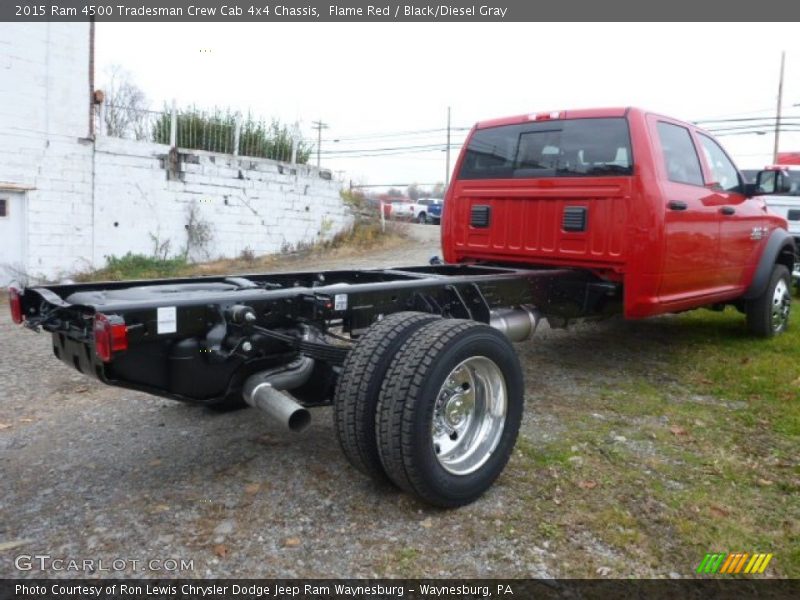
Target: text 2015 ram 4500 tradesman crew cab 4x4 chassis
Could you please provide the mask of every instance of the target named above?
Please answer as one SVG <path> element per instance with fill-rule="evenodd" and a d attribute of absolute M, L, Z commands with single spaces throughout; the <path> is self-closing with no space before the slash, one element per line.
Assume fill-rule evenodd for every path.
<path fill-rule="evenodd" d="M 83 373 L 110 384 L 183 401 L 220 406 L 245 401 L 298 430 L 310 420 L 306 407 L 333 404 L 336 433 L 349 462 L 372 478 L 389 481 L 437 506 L 458 506 L 478 498 L 503 470 L 515 443 L 523 409 L 523 375 L 511 342 L 526 339 L 544 317 L 554 326 L 620 313 L 632 318 L 731 304 L 745 314 L 748 328 L 756 335 L 769 337 L 786 329 L 790 311 L 790 271 L 795 261 L 795 242 L 787 233 L 785 220 L 770 213 L 757 194 L 781 192 L 779 179 L 765 171 L 755 184 L 745 184 L 727 154 L 710 135 L 687 123 L 640 110 L 619 108 L 533 114 L 478 123 L 472 130 L 457 163 L 442 221 L 444 264 L 372 270 L 289 273 L 34 287 L 10 292 L 14 321 L 51 332 L 55 356 Z"/>

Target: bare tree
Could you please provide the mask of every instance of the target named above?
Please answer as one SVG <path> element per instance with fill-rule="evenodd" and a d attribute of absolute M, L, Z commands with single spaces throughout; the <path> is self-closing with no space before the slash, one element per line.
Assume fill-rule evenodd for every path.
<path fill-rule="evenodd" d="M 147 117 L 147 111 L 149 103 L 144 92 L 134 81 L 131 74 L 119 65 L 112 65 L 106 71 L 104 122 L 107 135 L 116 137 L 131 138 L 138 140 L 147 139 L 151 133 L 148 126 Z"/>
<path fill-rule="evenodd" d="M 186 220 L 185 227 L 187 238 L 183 253 L 184 260 L 194 259 L 199 255 L 205 258 L 209 258 L 209 245 L 213 238 L 213 233 L 212 224 L 202 218 L 199 207 L 194 200 L 186 206 Z"/>

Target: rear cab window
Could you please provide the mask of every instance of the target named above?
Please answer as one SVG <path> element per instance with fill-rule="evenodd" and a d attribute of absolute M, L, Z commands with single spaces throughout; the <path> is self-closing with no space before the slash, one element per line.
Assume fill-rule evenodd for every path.
<path fill-rule="evenodd" d="M 537 121 L 520 124 L 506 125 L 476 130 L 468 143 L 458 179 L 496 179 L 633 175 L 633 164 L 628 123 L 624 117 Z"/>

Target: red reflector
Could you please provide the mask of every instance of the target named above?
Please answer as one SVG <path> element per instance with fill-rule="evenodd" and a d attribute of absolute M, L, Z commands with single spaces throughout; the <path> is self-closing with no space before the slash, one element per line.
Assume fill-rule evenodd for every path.
<path fill-rule="evenodd" d="M 108 316 L 101 313 L 97 313 L 94 318 L 94 334 L 95 350 L 98 357 L 104 362 L 109 362 L 115 352 L 127 350 L 128 346 L 127 329 L 123 319 L 117 316 Z"/>
<path fill-rule="evenodd" d="M 22 308 L 21 295 L 19 290 L 13 286 L 8 289 L 9 297 L 9 302 L 12 320 L 16 324 L 21 324 L 24 318 Z"/>

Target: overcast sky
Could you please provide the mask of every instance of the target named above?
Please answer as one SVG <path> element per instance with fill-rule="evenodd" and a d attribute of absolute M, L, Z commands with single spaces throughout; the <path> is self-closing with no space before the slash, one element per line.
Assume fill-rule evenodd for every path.
<path fill-rule="evenodd" d="M 310 123 L 320 118 L 331 126 L 323 135 L 323 151 L 364 150 L 445 143 L 444 132 L 378 137 L 382 134 L 445 128 L 447 107 L 452 106 L 452 127 L 469 127 L 477 120 L 525 113 L 572 108 L 635 105 L 687 120 L 775 115 L 781 49 L 787 52 L 783 105 L 785 115 L 800 115 L 800 82 L 800 40 L 796 24 L 650 24 L 429 23 L 143 24 L 97 23 L 96 46 L 99 86 L 106 66 L 117 64 L 128 70 L 156 108 L 174 97 L 180 105 L 231 107 L 289 123 L 299 120 L 304 136 L 315 137 Z M 322 166 L 343 172 L 343 179 L 372 184 L 444 181 L 445 153 L 438 151 L 343 159 L 323 156 Z M 719 137 L 741 168 L 759 168 L 770 162 L 774 137 L 771 133 Z M 800 151 L 800 132 L 781 135 L 781 151 Z M 455 143 L 463 140 L 464 131 L 453 131 Z"/>

